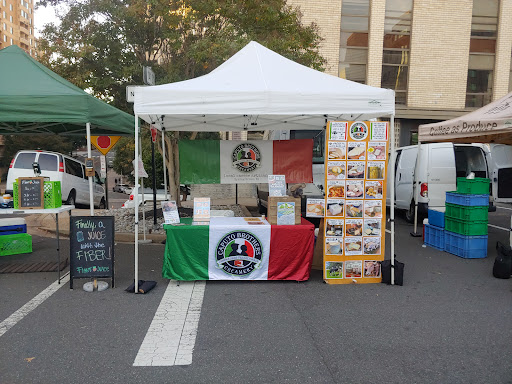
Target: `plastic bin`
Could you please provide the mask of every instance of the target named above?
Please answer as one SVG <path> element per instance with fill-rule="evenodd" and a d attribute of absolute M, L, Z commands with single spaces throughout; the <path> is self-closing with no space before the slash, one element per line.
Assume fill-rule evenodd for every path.
<path fill-rule="evenodd" d="M 444 251 L 445 244 L 444 233 L 444 229 L 429 224 L 425 224 L 424 227 L 425 236 L 424 243 L 429 246 Z"/>
<path fill-rule="evenodd" d="M 428 209 L 428 220 L 430 225 L 433 225 L 442 228 L 446 227 L 445 226 L 445 213 L 430 209 Z"/>
<path fill-rule="evenodd" d="M 446 203 L 446 211 L 445 213 L 447 217 L 463 220 L 480 221 L 488 221 L 488 206 L 466 206 Z"/>
<path fill-rule="evenodd" d="M 489 206 L 489 195 L 487 194 L 474 195 L 460 194 L 456 192 L 446 192 L 446 203 L 461 205 L 468 206 Z"/>
<path fill-rule="evenodd" d="M 462 235 L 469 236 L 479 236 L 488 234 L 488 221 L 469 221 L 457 219 L 445 216 L 445 227 L 446 231 L 454 232 Z"/>
<path fill-rule="evenodd" d="M 486 178 L 481 178 L 467 179 L 463 177 L 457 177 L 457 193 L 466 194 L 489 194 L 489 189 L 490 179 Z"/>
<path fill-rule="evenodd" d="M 485 258 L 487 255 L 488 236 L 466 236 L 455 233 L 449 231 L 445 231 L 445 251 L 463 258 Z"/>
<path fill-rule="evenodd" d="M 21 234 L 17 234 L 0 236 L 0 256 L 5 256 L 32 252 L 32 240 L 31 235 L 25 233 Z"/>
<path fill-rule="evenodd" d="M 54 208 L 58 208 L 62 206 L 62 202 L 61 187 L 60 181 L 44 181 L 44 209 Z M 13 206 L 16 210 L 19 207 L 18 202 L 18 192 L 17 182 L 13 182 Z"/>

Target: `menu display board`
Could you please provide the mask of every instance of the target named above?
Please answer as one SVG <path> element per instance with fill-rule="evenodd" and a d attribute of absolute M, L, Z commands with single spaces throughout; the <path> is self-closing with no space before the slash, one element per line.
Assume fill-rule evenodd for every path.
<path fill-rule="evenodd" d="M 210 199 L 209 197 L 207 198 L 194 198 L 194 203 L 193 220 L 196 221 L 209 221 L 210 219 Z"/>
<path fill-rule="evenodd" d="M 73 289 L 73 279 L 78 278 L 91 278 L 106 277 L 112 279 L 112 287 L 114 287 L 114 216 L 70 216 L 70 288 Z"/>
<path fill-rule="evenodd" d="M 345 122 L 335 121 L 327 124 L 326 136 L 325 183 L 327 191 L 325 199 L 324 280 L 329 284 L 366 283 L 377 283 L 381 281 L 380 261 L 384 260 L 386 210 L 385 210 L 388 155 L 388 140 L 389 122 L 353 121 Z"/>
<path fill-rule="evenodd" d="M 21 209 L 44 209 L 44 177 L 19 177 L 18 180 L 18 194 L 19 198 L 18 203 L 18 207 Z"/>

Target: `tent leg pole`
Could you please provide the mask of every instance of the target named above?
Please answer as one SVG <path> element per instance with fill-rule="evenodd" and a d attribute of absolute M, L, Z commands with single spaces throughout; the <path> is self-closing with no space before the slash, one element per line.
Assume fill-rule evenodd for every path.
<path fill-rule="evenodd" d="M 394 272 L 395 238 L 395 221 L 394 223 L 395 215 L 395 164 L 396 160 L 395 155 L 395 134 L 394 119 L 394 115 L 391 115 L 390 120 L 390 142 L 391 161 L 390 165 L 391 169 L 389 183 L 390 181 L 390 229 L 391 245 L 390 249 L 391 253 L 390 258 L 392 267 L 391 270 L 391 284 L 394 285 Z"/>
<path fill-rule="evenodd" d="M 162 127 L 162 150 L 163 164 L 164 182 L 165 198 L 166 202 L 168 200 L 167 181 L 166 159 L 165 148 L 165 129 L 166 128 Z"/>
<path fill-rule="evenodd" d="M 144 179 L 142 176 L 140 179 L 141 190 L 142 204 L 142 213 L 143 233 L 143 240 L 145 244 L 147 242 L 146 235 L 146 230 L 145 209 L 145 204 L 144 183 Z M 142 139 L 140 135 L 139 137 L 139 155 L 142 162 Z"/>
<path fill-rule="evenodd" d="M 94 205 L 93 184 L 93 179 L 90 175 L 88 178 L 89 185 L 90 215 L 94 217 Z M 90 123 L 86 123 L 87 143 L 88 158 L 92 158 L 91 141 L 91 136 Z"/>
<path fill-rule="evenodd" d="M 414 192 L 415 193 L 414 224 L 414 231 L 409 234 L 414 237 L 421 237 L 421 234 L 417 232 L 418 222 L 418 206 L 420 187 L 420 181 L 417 179 L 418 175 L 420 157 L 421 141 L 418 141 L 418 149 L 414 175 L 413 186 L 414 184 L 416 188 Z"/>
<path fill-rule="evenodd" d="M 135 288 L 135 293 L 138 293 L 138 255 L 139 247 L 138 226 L 139 214 L 138 209 L 139 203 L 138 192 L 134 195 L 135 213 L 135 225 L 134 229 L 135 233 L 135 253 L 134 268 L 135 282 L 134 280 Z M 134 154 L 136 161 L 134 162 L 135 166 L 134 173 L 136 183 L 138 182 L 139 172 L 138 162 L 139 142 L 139 131 L 138 116 L 139 115 L 135 114 L 135 147 Z"/>

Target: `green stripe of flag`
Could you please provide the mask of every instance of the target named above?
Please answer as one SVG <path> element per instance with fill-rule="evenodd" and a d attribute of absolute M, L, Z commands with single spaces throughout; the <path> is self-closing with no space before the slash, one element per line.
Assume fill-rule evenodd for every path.
<path fill-rule="evenodd" d="M 179 145 L 180 171 L 180 184 L 220 184 L 220 140 L 180 140 Z"/>
<path fill-rule="evenodd" d="M 172 230 L 166 231 L 167 235 L 165 254 L 163 265 L 162 274 L 163 278 L 188 281 L 193 280 L 208 280 L 209 276 L 208 271 L 209 237 L 209 225 L 204 225 L 190 226 L 192 219 L 188 218 L 182 218 L 181 222 L 189 225 L 179 226 L 172 226 Z M 177 254 L 186 255 L 185 257 L 172 257 Z M 171 227 L 167 225 L 164 227 Z"/>

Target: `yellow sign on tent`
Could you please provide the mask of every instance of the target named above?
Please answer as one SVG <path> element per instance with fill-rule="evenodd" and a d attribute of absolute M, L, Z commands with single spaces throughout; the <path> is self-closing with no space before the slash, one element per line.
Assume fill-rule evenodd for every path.
<path fill-rule="evenodd" d="M 122 136 L 91 136 L 91 142 L 98 151 L 104 155 L 106 155 L 114 146 L 120 138 Z"/>

